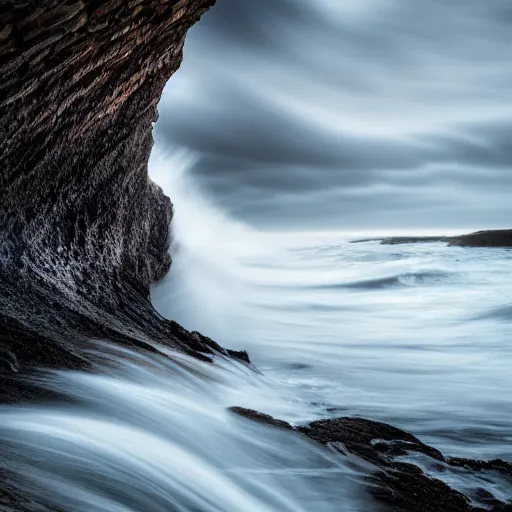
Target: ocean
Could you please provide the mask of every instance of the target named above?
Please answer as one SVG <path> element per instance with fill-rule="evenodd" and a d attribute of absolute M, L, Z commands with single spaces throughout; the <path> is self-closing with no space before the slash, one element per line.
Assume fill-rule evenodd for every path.
<path fill-rule="evenodd" d="M 451 235 L 460 233 L 460 229 L 410 231 L 404 230 L 317 232 L 260 232 L 232 219 L 212 203 L 188 171 L 194 160 L 190 154 L 179 153 L 153 158 L 154 177 L 174 199 L 176 210 L 174 222 L 173 271 L 154 291 L 153 300 L 160 312 L 193 330 L 199 330 L 230 348 L 248 351 L 252 362 L 262 373 L 262 378 L 283 399 L 262 403 L 244 399 L 243 404 L 297 424 L 317 419 L 344 416 L 358 416 L 390 423 L 416 435 L 423 441 L 453 456 L 483 459 L 512 458 L 512 398 L 508 390 L 512 389 L 512 322 L 512 279 L 512 249 L 449 247 L 443 242 L 385 245 L 378 240 L 357 240 L 400 235 Z M 503 500 L 511 497 L 510 487 L 505 485 L 492 488 Z M 480 486 L 490 485 L 483 476 Z M 448 479 L 452 484 L 458 480 L 453 475 Z"/>
<path fill-rule="evenodd" d="M 317 419 L 354 416 L 383 421 L 410 432 L 447 455 L 477 459 L 512 458 L 511 292 L 512 250 L 452 248 L 440 243 L 381 245 L 377 239 L 353 244 L 357 239 L 381 236 L 385 233 L 351 232 L 262 232 L 237 221 L 211 201 L 188 172 L 195 157 L 185 152 L 154 156 L 151 163 L 152 176 L 174 201 L 172 270 L 152 291 L 152 301 L 161 314 L 232 349 L 248 351 L 253 367 L 221 358 L 213 365 L 161 348 L 169 357 L 116 347 L 99 340 L 91 343 L 91 351 L 101 355 L 96 374 L 55 371 L 37 375 L 38 385 L 67 395 L 68 403 L 1 408 L 0 438 L 3 444 L 0 468 L 16 460 L 17 485 L 25 486 L 24 494 L 53 504 L 50 510 L 86 512 L 317 512 L 387 510 L 369 497 L 366 478 L 372 466 L 354 456 L 342 457 L 295 433 L 277 430 L 236 416 L 228 408 L 242 405 L 301 426 Z M 410 454 L 405 458 L 462 492 L 481 487 L 503 501 L 512 498 L 510 484 L 496 475 L 433 466 L 424 456 Z"/>

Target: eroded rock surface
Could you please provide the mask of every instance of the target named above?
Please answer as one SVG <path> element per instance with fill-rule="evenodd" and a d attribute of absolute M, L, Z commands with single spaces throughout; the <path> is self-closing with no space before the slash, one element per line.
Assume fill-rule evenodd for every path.
<path fill-rule="evenodd" d="M 148 177 L 147 166 L 153 143 L 152 128 L 163 86 L 180 65 L 186 32 L 216 0 L 0 0 L 0 403 L 31 403 L 62 398 L 41 389 L 28 377 L 40 368 L 94 370 L 93 339 L 156 352 L 169 347 L 208 361 L 216 353 L 249 360 L 246 354 L 231 354 L 205 336 L 188 331 L 157 314 L 149 300 L 150 286 L 165 275 L 171 263 L 168 251 L 172 203 Z M 5 511 L 57 510 L 20 492 L 19 476 L 0 473 L 0 510 Z"/>
<path fill-rule="evenodd" d="M 497 474 L 512 485 L 512 463 L 501 460 L 484 461 L 446 457 L 438 450 L 422 442 L 415 436 L 398 428 L 384 423 L 356 417 L 347 417 L 317 421 L 305 426 L 293 426 L 288 423 L 259 412 L 234 406 L 231 411 L 252 421 L 283 429 L 294 430 L 344 456 L 348 453 L 359 457 L 372 464 L 375 469 L 372 474 L 368 476 L 369 490 L 375 499 L 390 506 L 391 510 L 407 512 L 482 512 L 490 510 L 494 512 L 512 512 L 512 503 L 503 503 L 485 489 L 477 488 L 466 494 L 452 488 L 440 479 L 424 472 L 420 467 L 402 458 L 415 453 L 424 455 L 438 472 L 445 472 L 453 468 L 462 468 L 468 472 L 480 472 L 484 471 Z"/>
<path fill-rule="evenodd" d="M 157 315 L 148 299 L 150 286 L 164 276 L 171 263 L 168 251 L 169 227 L 173 212 L 171 202 L 148 177 L 147 165 L 153 142 L 152 125 L 157 117 L 157 104 L 166 81 L 180 66 L 186 32 L 212 4 L 215 0 L 81 0 L 65 2 L 58 0 L 0 0 L 0 357 L 1 378 L 34 366 L 82 368 L 89 364 L 83 350 L 91 337 L 104 338 L 150 349 L 159 342 L 201 357 L 223 349 L 207 338 L 189 332 Z M 2 395 L 9 393 L 4 385 Z"/>

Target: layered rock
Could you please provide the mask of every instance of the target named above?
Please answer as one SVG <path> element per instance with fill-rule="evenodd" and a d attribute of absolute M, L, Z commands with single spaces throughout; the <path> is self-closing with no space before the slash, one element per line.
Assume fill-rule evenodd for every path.
<path fill-rule="evenodd" d="M 223 350 L 205 337 L 194 335 L 159 317 L 148 301 L 150 285 L 165 276 L 171 262 L 168 250 L 169 231 L 173 204 L 148 177 L 147 165 L 153 142 L 152 128 L 163 86 L 180 65 L 186 32 L 216 0 L 70 0 L 0 0 L 0 365 L 4 370 L 1 376 L 33 366 L 84 367 L 88 364 L 82 350 L 90 337 L 101 337 L 151 348 L 162 342 L 197 356 Z"/>

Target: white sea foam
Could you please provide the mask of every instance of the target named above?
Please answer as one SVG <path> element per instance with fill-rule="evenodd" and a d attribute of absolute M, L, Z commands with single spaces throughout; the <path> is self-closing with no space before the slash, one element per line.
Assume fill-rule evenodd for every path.
<path fill-rule="evenodd" d="M 503 391 L 512 387 L 510 342 L 512 327 L 502 319 L 509 307 L 512 294 L 512 252 L 506 249 L 475 249 L 448 247 L 443 243 L 380 245 L 378 241 L 354 244 L 349 240 L 370 236 L 454 234 L 454 230 L 392 233 L 261 233 L 235 222 L 211 200 L 206 200 L 190 166 L 182 166 L 181 178 L 187 185 L 187 193 L 166 177 L 173 174 L 177 166 L 161 160 L 155 177 L 174 200 L 179 212 L 181 202 L 201 204 L 194 214 L 177 218 L 175 265 L 168 280 L 154 290 L 154 302 L 163 314 L 177 319 L 187 327 L 211 333 L 223 346 L 248 350 L 253 362 L 279 385 L 310 404 L 309 417 L 325 416 L 328 407 L 340 414 L 357 414 L 393 422 L 404 429 L 425 435 L 425 439 L 450 453 L 473 457 L 512 457 L 509 436 L 512 399 Z M 212 235 L 202 247 L 188 243 L 198 228 Z M 212 219 L 219 219 L 218 229 L 210 229 Z M 464 428 L 464 437 L 454 434 Z M 180 254 L 181 244 L 188 249 Z"/>
<path fill-rule="evenodd" d="M 280 414 L 292 413 L 301 407 L 300 402 L 277 392 L 260 375 L 227 361 L 212 365 L 169 352 L 169 359 L 154 355 L 144 355 L 99 344 L 98 350 L 109 355 L 99 375 L 65 372 L 48 374 L 41 382 L 42 386 L 62 393 L 76 403 L 71 405 L 0 408 L 0 440 L 6 448 L 0 458 L 0 467 L 6 467 L 20 477 L 18 482 L 25 482 L 24 494 L 72 511 L 139 512 L 199 511 L 296 512 L 314 510 L 335 511 L 340 500 L 347 503 L 347 510 L 358 510 L 357 474 L 344 461 L 295 434 L 252 423 L 229 412 L 226 407 L 233 405 L 251 405 Z"/>

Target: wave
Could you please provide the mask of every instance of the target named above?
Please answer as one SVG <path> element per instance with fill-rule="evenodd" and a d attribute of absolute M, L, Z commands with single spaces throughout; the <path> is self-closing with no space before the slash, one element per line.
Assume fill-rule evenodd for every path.
<path fill-rule="evenodd" d="M 95 369 L 99 374 L 72 372 L 53 372 L 38 376 L 36 385 L 63 394 L 69 404 L 0 408 L 0 472 L 6 482 L 15 481 L 22 500 L 35 500 L 53 510 L 113 512 L 196 512 L 268 511 L 282 512 L 335 511 L 340 500 L 347 503 L 347 510 L 358 510 L 351 495 L 359 475 L 341 460 L 294 434 L 251 423 L 230 413 L 226 407 L 237 404 L 257 406 L 289 417 L 301 407 L 300 402 L 291 403 L 281 397 L 256 374 L 227 360 L 211 365 L 180 354 L 167 352 L 171 358 L 98 344 L 98 351 L 106 361 Z M 336 500 L 324 499 L 328 494 Z"/>
<path fill-rule="evenodd" d="M 269 250 L 256 231 L 244 224 L 236 221 L 215 205 L 207 193 L 191 176 L 197 157 L 193 152 L 171 148 L 167 149 L 153 152 L 149 166 L 151 178 L 161 186 L 166 194 L 173 198 L 175 209 L 172 225 L 171 253 L 173 257 L 172 269 L 161 285 L 154 288 L 152 294 L 153 303 L 163 316 L 177 320 L 180 324 L 209 334 L 213 339 L 224 339 L 237 328 L 233 324 L 224 324 L 225 312 L 238 308 L 240 298 L 250 293 L 251 287 L 241 260 L 255 256 Z"/>
<path fill-rule="evenodd" d="M 494 376 L 509 380 L 499 365 L 506 364 L 499 347 L 496 352 L 487 350 L 490 359 L 496 357 L 498 364 L 484 360 L 473 366 L 473 351 L 481 343 L 481 334 L 459 320 L 488 292 L 495 278 L 489 267 L 500 276 L 508 263 L 491 254 L 493 266 L 468 251 L 456 259 L 441 248 L 417 246 L 401 248 L 377 245 L 370 249 L 348 243 L 346 234 L 263 234 L 236 221 L 215 204 L 194 178 L 194 155 L 181 152 L 153 160 L 152 175 L 176 203 L 172 248 L 174 261 L 169 277 L 151 293 L 154 303 L 164 316 L 175 318 L 188 328 L 204 331 L 224 345 L 249 351 L 252 360 L 265 375 L 264 380 L 299 408 L 294 411 L 303 423 L 338 412 L 378 419 L 428 433 L 430 421 L 457 430 L 481 420 L 492 430 L 505 415 L 496 388 L 504 387 Z M 507 449 L 473 443 L 465 447 L 435 435 L 429 441 L 461 456 L 475 451 L 485 457 L 508 456 Z M 275 401 L 238 404 L 293 422 L 286 414 L 272 413 Z M 316 505 L 301 500 L 300 505 L 315 511 L 335 501 L 329 489 Z M 328 488 L 332 483 L 328 477 L 330 468 L 321 474 Z M 373 502 L 355 509 L 373 510 Z M 278 457 L 274 451 L 269 458 L 273 465 Z M 287 465 L 286 475 L 298 473 Z M 311 468 L 305 464 L 300 471 L 310 473 Z M 343 501 L 349 511 L 354 501 Z M 355 293 L 379 290 L 383 293 Z"/>
<path fill-rule="evenodd" d="M 353 289 L 372 290 L 385 289 L 393 287 L 413 287 L 429 285 L 437 285 L 444 280 L 452 276 L 451 273 L 435 270 L 430 271 L 410 272 L 395 275 L 371 279 L 366 279 L 350 282 L 339 283 L 320 285 L 315 288 L 320 289 Z"/>
<path fill-rule="evenodd" d="M 512 306 L 501 306 L 485 313 L 485 314 L 474 317 L 475 320 L 499 320 L 509 322 L 512 320 Z"/>

